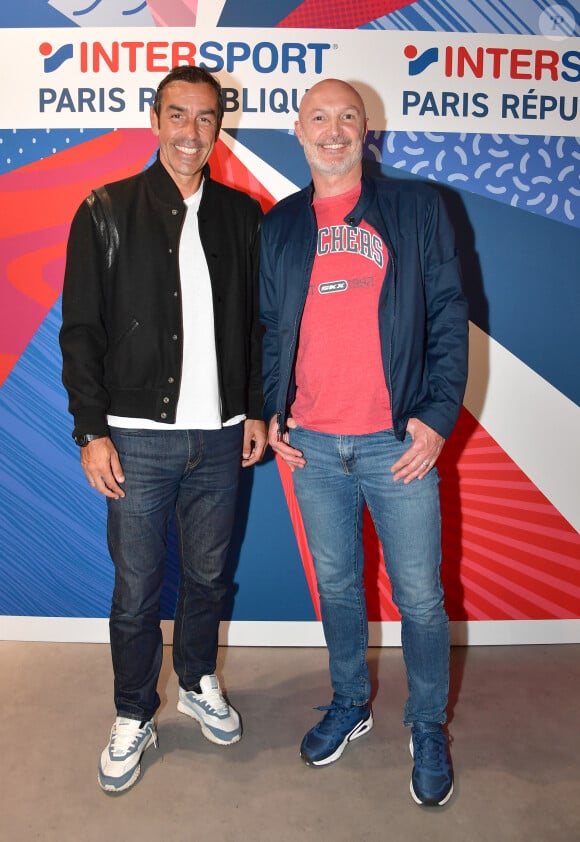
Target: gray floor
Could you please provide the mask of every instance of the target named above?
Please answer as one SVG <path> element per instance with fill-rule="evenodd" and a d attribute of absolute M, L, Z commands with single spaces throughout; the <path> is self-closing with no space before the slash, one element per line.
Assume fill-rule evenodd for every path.
<path fill-rule="evenodd" d="M 401 717 L 405 691 L 400 649 L 370 649 L 369 658 L 375 689 L 375 729 L 348 748 L 340 762 L 323 769 L 306 768 L 298 758 L 298 746 L 305 730 L 321 715 L 312 708 L 329 700 L 326 654 L 324 649 L 221 648 L 219 672 L 233 702 L 243 715 L 243 741 L 227 749 L 208 744 L 193 721 L 176 712 L 177 684 L 171 669 L 171 650 L 166 647 L 160 689 L 159 750 L 149 749 L 144 756 L 141 778 L 133 789 L 120 796 L 106 796 L 96 785 L 96 764 L 113 719 L 109 651 L 106 645 L 0 642 L 1 708 L 2 731 L 0 837 L 5 842 L 53 841 L 212 842 L 318 840 L 322 842 L 426 841 L 433 842 L 578 842 L 580 838 L 580 645 L 453 648 L 451 722 L 456 788 L 452 802 L 437 810 L 414 805 L 407 790 L 411 764 Z"/>

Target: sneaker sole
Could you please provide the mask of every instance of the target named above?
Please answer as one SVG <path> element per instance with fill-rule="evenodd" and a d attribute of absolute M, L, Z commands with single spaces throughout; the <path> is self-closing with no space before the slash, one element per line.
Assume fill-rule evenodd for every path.
<path fill-rule="evenodd" d="M 442 806 L 446 804 L 451 797 L 453 793 L 454 787 L 453 782 L 450 789 L 446 796 L 442 800 L 438 801 L 425 801 L 420 799 L 416 794 L 413 787 L 413 783 L 411 778 L 410 785 L 410 793 L 415 803 L 421 806 L 431 807 L 434 806 Z"/>
<path fill-rule="evenodd" d="M 365 735 L 373 728 L 373 718 L 372 713 L 369 713 L 369 717 L 365 720 L 356 724 L 350 733 L 346 736 L 342 742 L 332 754 L 327 757 L 320 760 L 313 760 L 303 753 L 300 754 L 301 758 L 306 765 L 314 767 L 318 767 L 328 765 L 335 762 L 340 759 L 348 743 Z"/>
<path fill-rule="evenodd" d="M 444 806 L 450 799 L 454 790 L 454 782 L 452 781 L 450 790 L 442 800 L 438 801 L 434 800 L 426 801 L 419 798 L 414 791 L 412 777 L 410 783 L 410 794 L 417 805 L 426 807 L 435 806 Z M 411 736 L 409 747 L 411 757 L 414 758 L 413 742 Z"/>
<path fill-rule="evenodd" d="M 120 786 L 115 785 L 113 782 L 109 783 L 106 783 L 101 780 L 100 769 L 97 777 L 97 781 L 100 788 L 105 792 L 109 794 L 120 793 L 124 792 L 133 786 L 137 781 L 140 775 L 141 767 L 141 759 L 144 753 L 150 746 L 155 744 L 155 737 L 151 735 L 141 754 L 138 762 L 130 779 Z"/>
<path fill-rule="evenodd" d="M 195 720 L 200 725 L 201 731 L 205 738 L 209 741 L 217 745 L 224 746 L 230 746 L 241 740 L 241 732 L 233 735 L 231 739 L 225 740 L 217 736 L 195 712 L 180 701 L 178 701 L 177 706 L 178 711 Z"/>
<path fill-rule="evenodd" d="M 133 775 L 126 783 L 119 787 L 112 784 L 107 784 L 102 782 L 99 775 L 97 779 L 99 786 L 103 791 L 109 794 L 121 793 L 126 791 L 134 785 L 140 776 L 140 762 L 134 771 Z"/>

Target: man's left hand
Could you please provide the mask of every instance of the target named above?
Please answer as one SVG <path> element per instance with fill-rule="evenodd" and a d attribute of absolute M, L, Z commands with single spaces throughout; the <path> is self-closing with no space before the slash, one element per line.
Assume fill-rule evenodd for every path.
<path fill-rule="evenodd" d="M 244 423 L 244 435 L 242 457 L 242 467 L 249 467 L 261 461 L 264 455 L 267 444 L 267 439 L 266 426 L 264 421 L 253 419 L 247 419 Z"/>
<path fill-rule="evenodd" d="M 407 425 L 407 431 L 413 440 L 411 445 L 408 449 L 391 468 L 391 472 L 395 481 L 402 480 L 405 485 L 416 479 L 422 479 L 431 469 L 435 465 L 443 446 L 445 439 L 434 430 L 416 418 L 410 418 Z"/>

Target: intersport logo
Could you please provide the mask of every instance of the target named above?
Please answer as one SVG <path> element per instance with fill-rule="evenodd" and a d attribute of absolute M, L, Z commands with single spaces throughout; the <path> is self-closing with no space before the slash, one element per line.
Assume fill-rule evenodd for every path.
<path fill-rule="evenodd" d="M 82 41 L 76 45 L 68 42 L 57 47 L 47 41 L 42 42 L 38 49 L 43 58 L 43 69 L 46 74 L 53 73 L 66 62 L 73 60 L 80 73 L 97 74 L 104 71 L 115 73 L 130 72 L 165 73 L 178 64 L 198 65 L 212 72 L 226 71 L 231 73 L 248 68 L 262 74 L 281 73 L 313 74 L 320 75 L 324 68 L 324 57 L 332 45 L 326 42 L 305 42 L 289 41 L 278 44 L 264 40 L 254 44 L 243 41 L 226 41 L 208 40 L 198 44 L 182 40 L 170 41 L 112 40 L 107 42 L 96 40 L 92 41 Z"/>
<path fill-rule="evenodd" d="M 553 49 L 512 48 L 496 46 L 480 46 L 476 47 L 458 46 L 432 47 L 420 52 L 415 45 L 409 44 L 404 49 L 404 55 L 408 62 L 408 76 L 419 76 L 435 64 L 441 67 L 446 78 L 466 79 L 523 80 L 555 82 L 559 81 L 572 82 L 580 82 L 580 50 L 570 50 L 561 54 Z"/>

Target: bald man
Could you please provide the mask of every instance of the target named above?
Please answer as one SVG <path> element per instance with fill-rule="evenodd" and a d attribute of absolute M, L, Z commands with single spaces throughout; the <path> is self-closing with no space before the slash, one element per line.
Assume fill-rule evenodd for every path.
<path fill-rule="evenodd" d="M 262 322 L 266 329 L 263 347 L 265 407 L 271 447 L 290 469 L 316 572 L 333 695 L 321 721 L 307 732 L 299 749 L 304 763 L 317 767 L 338 761 L 349 742 L 369 732 L 373 724 L 367 663 L 368 629 L 363 580 L 364 558 L 362 535 L 363 506 L 367 505 L 383 549 L 394 601 L 402 617 L 402 644 L 409 685 L 403 723 L 411 728 L 410 749 L 414 760 L 410 789 L 414 801 L 426 805 L 445 805 L 453 792 L 453 775 L 445 729 L 449 676 L 449 630 L 440 575 L 441 551 L 437 460 L 461 408 L 467 373 L 467 316 L 453 234 L 438 192 L 415 181 L 385 181 L 364 174 L 362 160 L 368 121 L 363 100 L 352 85 L 330 78 L 318 83 L 303 96 L 295 129 L 311 171 L 312 184 L 277 204 L 263 221 L 260 289 Z"/>

